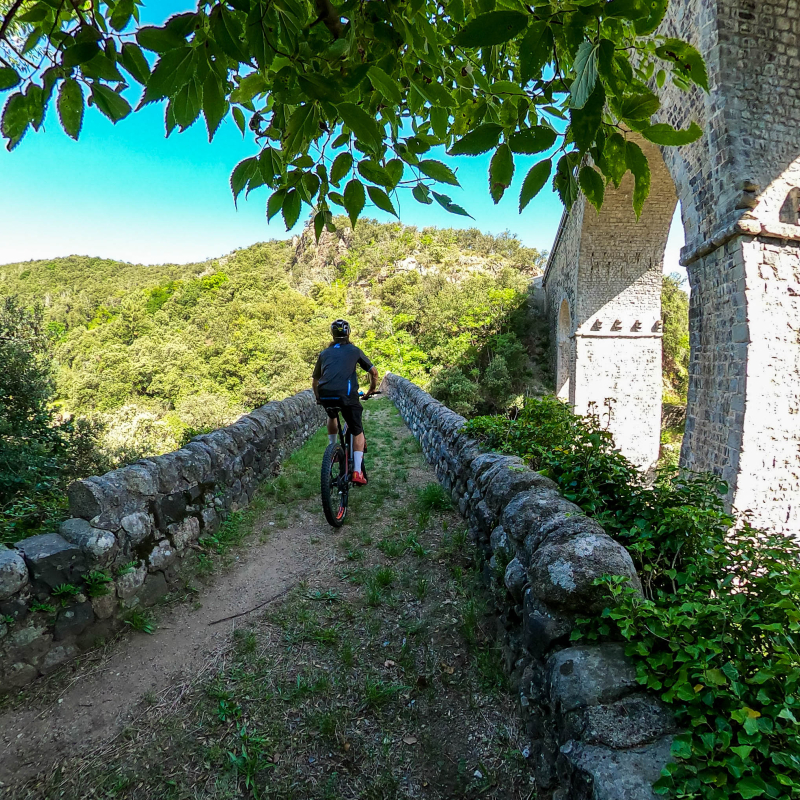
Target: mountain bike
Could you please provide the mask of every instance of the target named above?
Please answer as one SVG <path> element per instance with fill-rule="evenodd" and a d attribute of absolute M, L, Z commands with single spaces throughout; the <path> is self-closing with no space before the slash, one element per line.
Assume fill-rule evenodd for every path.
<path fill-rule="evenodd" d="M 352 482 L 352 475 L 354 470 L 353 457 L 353 435 L 348 433 L 348 426 L 339 416 L 340 409 L 336 408 L 338 425 L 339 441 L 328 445 L 323 456 L 321 472 L 321 493 L 323 510 L 327 521 L 331 526 L 338 528 L 342 526 L 347 513 L 349 493 Z M 362 467 L 362 473 L 367 477 L 365 458 Z M 359 397 L 363 398 L 364 394 L 359 392 Z M 372 397 L 382 393 L 375 392 Z"/>

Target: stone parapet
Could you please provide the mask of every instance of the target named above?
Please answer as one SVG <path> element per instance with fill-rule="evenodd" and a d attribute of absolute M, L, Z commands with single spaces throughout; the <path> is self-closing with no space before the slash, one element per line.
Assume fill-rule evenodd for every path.
<path fill-rule="evenodd" d="M 71 517 L 61 524 L 59 532 L 30 537 L 7 549 L 0 545 L 0 693 L 14 690 L 51 671 L 119 628 L 125 613 L 133 607 L 151 605 L 168 591 L 181 559 L 199 539 L 215 535 L 226 516 L 247 506 L 262 479 L 277 473 L 283 460 L 305 442 L 325 420 L 324 410 L 317 405 L 309 389 L 287 399 L 266 404 L 227 427 L 196 437 L 178 451 L 142 460 L 106 474 L 73 482 L 68 489 Z"/>
<path fill-rule="evenodd" d="M 594 580 L 604 575 L 622 575 L 639 590 L 639 579 L 628 551 L 606 534 L 602 527 L 559 493 L 556 483 L 525 466 L 521 459 L 484 450 L 461 430 L 466 421 L 408 380 L 388 374 L 382 388 L 391 397 L 439 479 L 469 523 L 474 540 L 485 557 L 484 577 L 501 589 L 495 593 L 505 659 L 532 744 L 530 756 L 539 800 L 625 799 L 656 800 L 652 785 L 669 759 L 675 726 L 671 715 L 655 696 L 643 691 L 636 679 L 636 671 L 619 643 L 572 646 L 570 640 L 576 617 L 601 613 L 606 602 Z"/>

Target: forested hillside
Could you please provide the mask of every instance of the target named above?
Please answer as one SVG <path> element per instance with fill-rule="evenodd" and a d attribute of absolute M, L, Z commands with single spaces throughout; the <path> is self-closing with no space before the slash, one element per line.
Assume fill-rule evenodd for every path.
<path fill-rule="evenodd" d="M 176 448 L 197 432 L 223 425 L 247 409 L 308 387 L 315 356 L 327 344 L 330 320 L 345 315 L 354 326 L 354 340 L 374 358 L 382 374 L 388 369 L 417 380 L 464 413 L 502 409 L 525 390 L 540 388 L 544 353 L 535 364 L 526 348 L 527 293 L 531 278 L 542 271 L 544 257 L 509 235 L 495 237 L 472 230 L 418 229 L 363 220 L 354 232 L 345 218 L 336 218 L 337 232 L 325 233 L 317 246 L 310 231 L 291 241 L 269 241 L 200 264 L 144 266 L 79 256 L 0 266 L 0 292 L 30 305 L 42 303 L 46 329 L 53 341 L 57 404 L 62 411 L 92 419 L 99 437 L 100 448 L 110 464 Z"/>

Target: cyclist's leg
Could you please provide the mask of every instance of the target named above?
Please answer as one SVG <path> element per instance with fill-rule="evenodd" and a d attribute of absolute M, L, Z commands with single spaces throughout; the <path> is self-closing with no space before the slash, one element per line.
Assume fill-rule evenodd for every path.
<path fill-rule="evenodd" d="M 336 443 L 338 431 L 338 412 L 336 408 L 326 406 L 325 408 L 328 416 L 327 425 L 328 440 L 330 445 Z"/>
<path fill-rule="evenodd" d="M 365 442 L 362 421 L 362 412 L 363 410 L 360 404 L 346 405 L 342 406 L 342 415 L 347 423 L 349 432 L 353 435 L 353 450 L 354 474 L 362 475 L 362 466 Z M 359 483 L 365 482 L 362 476 L 361 480 L 355 477 L 354 482 Z"/>

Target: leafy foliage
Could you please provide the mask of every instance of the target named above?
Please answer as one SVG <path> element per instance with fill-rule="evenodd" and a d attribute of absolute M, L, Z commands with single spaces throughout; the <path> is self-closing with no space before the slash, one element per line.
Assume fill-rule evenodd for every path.
<path fill-rule="evenodd" d="M 800 627 L 800 548 L 792 539 L 752 529 L 745 519 L 735 526 L 733 517 L 725 513 L 719 494 L 727 489 L 712 476 L 680 476 L 674 471 L 662 471 L 651 486 L 615 448 L 610 435 L 601 429 L 596 418 L 579 418 L 557 400 L 531 400 L 515 420 L 489 416 L 473 420 L 467 427 L 490 447 L 521 455 L 533 466 L 557 480 L 564 494 L 597 519 L 631 551 L 642 579 L 644 599 L 617 579 L 603 578 L 613 599 L 601 620 L 583 620 L 574 639 L 622 638 L 628 641 L 627 653 L 636 660 L 638 679 L 671 706 L 682 731 L 672 747 L 676 762 L 667 766 L 655 786 L 657 792 L 683 798 L 787 798 L 800 796 L 800 735 L 798 731 L 800 664 L 796 643 Z"/>
<path fill-rule="evenodd" d="M 663 327 L 662 371 L 664 380 L 665 402 L 686 402 L 688 387 L 688 371 L 690 350 L 688 328 L 688 314 L 689 300 L 687 294 L 681 289 L 679 276 L 674 274 L 669 276 L 664 276 L 661 296 Z"/>
<path fill-rule="evenodd" d="M 684 131 L 649 120 L 660 106 L 648 83 L 707 87 L 707 72 L 700 54 L 685 41 L 653 35 L 667 10 L 667 0 L 524 4 L 513 0 L 440 4 L 430 0 L 365 4 L 347 0 L 335 7 L 330 0 L 232 0 L 198 3 L 196 10 L 176 14 L 160 27 L 139 25 L 139 0 L 110 0 L 89 6 L 40 0 L 4 2 L 0 36 L 0 91 L 12 91 L 4 106 L 0 128 L 10 150 L 17 146 L 30 128 L 40 129 L 48 103 L 56 92 L 59 117 L 68 135 L 78 138 L 87 104 L 115 123 L 132 112 L 133 86 L 144 87 L 137 108 L 164 100 L 166 132 L 188 129 L 203 115 L 210 139 L 229 112 L 243 133 L 251 131 L 261 149 L 235 167 L 230 181 L 234 196 L 265 186 L 272 190 L 267 215 L 280 213 L 290 229 L 306 205 L 312 210 L 317 238 L 324 227 L 333 232 L 332 208 L 344 207 L 353 222 L 363 213 L 367 196 L 374 205 L 395 215 L 397 190 L 406 187 L 421 204 L 435 202 L 455 215 L 468 213 L 434 188 L 439 183 L 458 185 L 458 176 L 435 159 L 421 157 L 438 146 L 468 155 L 495 149 L 489 180 L 491 197 L 498 202 L 514 175 L 514 153 L 530 151 L 531 141 L 539 136 L 537 148 L 552 137 L 549 173 L 567 208 L 583 189 L 596 205 L 602 200 L 598 182 L 617 184 L 629 169 L 637 180 L 633 203 L 638 214 L 649 190 L 650 170 L 642 151 L 623 131 L 635 131 L 659 145 L 680 145 L 696 140 L 702 132 L 694 122 Z M 575 172 L 589 154 L 601 173 L 578 182 Z M 519 199 L 524 208 L 546 170 L 542 165 Z M 514 149 L 514 142 L 526 142 L 527 149 Z M 30 61 L 37 46 L 41 58 Z"/>

